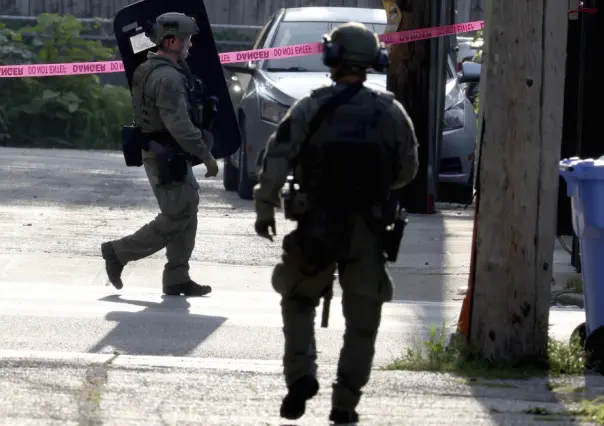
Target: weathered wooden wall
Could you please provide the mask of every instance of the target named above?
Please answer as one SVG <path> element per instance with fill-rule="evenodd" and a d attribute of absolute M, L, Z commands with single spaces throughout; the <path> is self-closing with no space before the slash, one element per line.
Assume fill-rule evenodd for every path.
<path fill-rule="evenodd" d="M 337 6 L 382 8 L 382 0 L 204 0 L 211 23 L 218 24 L 263 25 L 272 14 L 281 7 L 314 6 Z M 127 4 L 135 2 L 137 0 L 0 0 L 0 14 L 13 14 L 33 16 L 46 12 L 73 14 L 79 17 L 101 17 L 112 18 L 118 10 Z"/>
<path fill-rule="evenodd" d="M 456 12 L 456 22 L 460 23 L 484 19 L 484 0 L 455 0 Z"/>

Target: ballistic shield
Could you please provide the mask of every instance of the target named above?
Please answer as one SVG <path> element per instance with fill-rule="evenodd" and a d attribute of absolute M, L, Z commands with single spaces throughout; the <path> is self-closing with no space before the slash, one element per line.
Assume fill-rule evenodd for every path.
<path fill-rule="evenodd" d="M 216 96 L 219 102 L 218 109 L 212 130 L 214 137 L 214 144 L 211 151 L 215 158 L 224 158 L 235 153 L 241 144 L 241 137 L 237 120 L 205 7 L 203 0 L 143 0 L 124 7 L 116 15 L 114 19 L 114 32 L 125 70 L 129 86 L 132 87 L 132 76 L 137 67 L 146 60 L 147 51 L 156 51 L 156 46 L 145 34 L 146 29 L 153 24 L 158 16 L 168 12 L 178 12 L 183 13 L 194 18 L 199 30 L 197 34 L 192 37 L 192 44 L 187 61 L 193 74 L 202 80 L 208 92 L 207 96 Z"/>

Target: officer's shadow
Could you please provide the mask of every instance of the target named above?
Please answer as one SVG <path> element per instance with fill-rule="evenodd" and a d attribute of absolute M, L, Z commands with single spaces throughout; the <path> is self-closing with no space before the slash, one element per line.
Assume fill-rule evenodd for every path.
<path fill-rule="evenodd" d="M 171 356 L 188 356 L 207 338 L 226 321 L 226 317 L 208 316 L 189 313 L 190 304 L 185 297 L 163 296 L 161 303 L 125 299 L 119 295 L 111 295 L 99 299 L 99 301 L 129 304 L 146 307 L 140 312 L 124 312 L 116 311 L 106 314 L 106 320 L 118 323 L 101 341 L 89 349 L 90 353 L 108 352 L 108 349 L 126 355 Z"/>

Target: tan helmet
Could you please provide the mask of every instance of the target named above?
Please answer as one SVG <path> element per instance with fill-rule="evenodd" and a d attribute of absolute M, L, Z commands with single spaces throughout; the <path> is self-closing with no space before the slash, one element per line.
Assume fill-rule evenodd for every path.
<path fill-rule="evenodd" d="M 187 37 L 198 33 L 199 29 L 194 18 L 188 16 L 182 13 L 174 12 L 169 12 L 158 16 L 152 30 L 151 34 L 147 34 L 148 36 L 154 43 L 159 44 L 167 37 L 171 36 L 178 37 Z"/>

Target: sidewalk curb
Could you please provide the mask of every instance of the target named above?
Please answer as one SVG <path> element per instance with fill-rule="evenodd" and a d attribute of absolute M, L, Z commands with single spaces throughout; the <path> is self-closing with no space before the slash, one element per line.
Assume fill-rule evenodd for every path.
<path fill-rule="evenodd" d="M 552 294 L 552 302 L 557 303 L 567 306 L 579 306 L 580 308 L 584 308 L 584 295 L 579 293 L 567 292 L 561 291 L 556 294 Z"/>
<path fill-rule="evenodd" d="M 125 369 L 160 368 L 198 370 L 221 370 L 255 372 L 271 374 L 282 374 L 282 360 L 242 359 L 158 356 L 134 355 L 122 355 L 118 353 L 80 353 L 12 350 L 0 350 L 0 364 L 31 365 L 30 364 L 81 367 L 85 368 L 95 364 L 105 364 L 111 359 L 111 367 Z M 318 368 L 324 371 L 334 371 L 338 365 L 318 362 Z"/>

